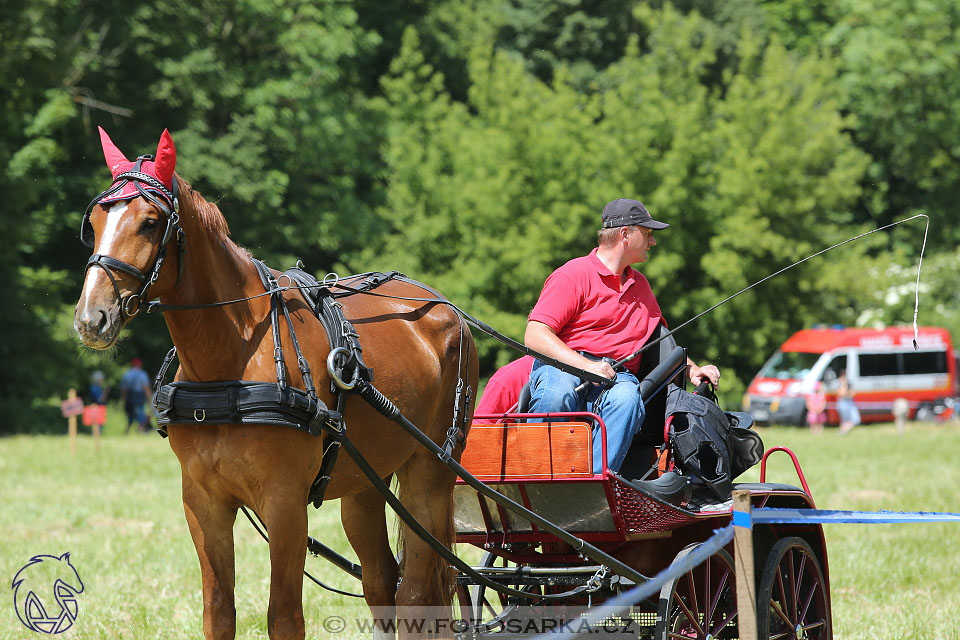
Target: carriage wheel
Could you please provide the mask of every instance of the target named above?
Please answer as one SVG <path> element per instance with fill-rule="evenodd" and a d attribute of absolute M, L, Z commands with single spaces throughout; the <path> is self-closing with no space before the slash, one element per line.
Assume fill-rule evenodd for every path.
<path fill-rule="evenodd" d="M 803 538 L 789 537 L 780 540 L 774 545 L 765 562 L 757 596 L 757 615 L 760 638 L 772 640 L 788 639 L 793 640 L 811 640 L 832 638 L 832 631 L 827 587 L 819 561 L 809 544 Z"/>
<path fill-rule="evenodd" d="M 655 637 L 659 640 L 681 639 L 695 639 L 704 640 L 724 637 L 729 634 L 735 634 L 734 625 L 737 613 L 736 604 L 734 563 L 729 553 L 721 549 L 706 561 L 663 586 L 660 596 Z M 675 562 L 681 560 L 699 546 L 698 542 L 687 547 L 678 554 Z"/>

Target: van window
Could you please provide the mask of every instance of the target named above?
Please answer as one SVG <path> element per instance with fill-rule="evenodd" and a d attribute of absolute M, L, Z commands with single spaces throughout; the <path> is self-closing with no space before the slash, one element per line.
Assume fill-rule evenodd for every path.
<path fill-rule="evenodd" d="M 839 377 L 839 373 L 847 368 L 847 355 L 842 355 L 833 358 L 823 372 L 822 379 L 828 383 L 832 383 Z"/>
<path fill-rule="evenodd" d="M 803 379 L 821 356 L 821 353 L 792 352 L 783 352 L 778 349 L 758 373 L 758 377 L 784 379 Z"/>
<path fill-rule="evenodd" d="M 890 376 L 899 374 L 898 354 L 894 353 L 861 353 L 859 356 L 859 373 L 860 377 Z"/>
<path fill-rule="evenodd" d="M 859 354 L 860 377 L 878 376 L 938 374 L 948 373 L 946 356 L 946 352 L 940 351 L 928 351 L 926 352 L 914 352 L 871 354 Z"/>
<path fill-rule="evenodd" d="M 947 363 L 946 352 L 942 351 L 930 351 L 928 352 L 910 352 L 901 354 L 902 358 L 903 373 L 907 375 L 926 374 L 935 373 L 939 374 L 948 372 Z"/>

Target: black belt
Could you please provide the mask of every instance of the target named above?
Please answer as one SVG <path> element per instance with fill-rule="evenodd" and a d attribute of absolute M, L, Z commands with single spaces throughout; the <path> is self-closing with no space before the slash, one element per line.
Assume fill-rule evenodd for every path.
<path fill-rule="evenodd" d="M 157 392 L 155 401 L 159 416 L 158 425 L 164 427 L 169 424 L 215 425 L 220 424 L 264 424 L 297 429 L 315 436 L 320 434 L 325 423 L 332 418 L 338 420 L 341 416 L 330 409 L 319 399 L 293 387 L 278 388 L 276 383 L 248 381 L 191 382 L 181 381 L 163 385 Z"/>

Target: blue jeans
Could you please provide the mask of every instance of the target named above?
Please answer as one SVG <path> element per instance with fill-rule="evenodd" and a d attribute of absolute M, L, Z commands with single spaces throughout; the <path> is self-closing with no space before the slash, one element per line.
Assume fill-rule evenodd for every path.
<path fill-rule="evenodd" d="M 836 406 L 841 422 L 850 422 L 855 426 L 860 424 L 861 420 L 861 416 L 852 398 L 839 398 L 837 401 Z"/>
<path fill-rule="evenodd" d="M 635 375 L 629 372 L 618 372 L 615 384 L 611 388 L 592 384 L 577 394 L 575 390 L 584 380 L 535 359 L 530 377 L 531 395 L 529 412 L 536 413 L 589 411 L 598 414 L 606 425 L 607 439 L 607 466 L 613 471 L 619 470 L 634 436 L 641 429 L 646 412 L 639 392 L 639 382 Z M 599 426 L 595 424 L 592 437 L 593 449 L 592 457 L 594 474 L 602 470 L 602 439 Z"/>

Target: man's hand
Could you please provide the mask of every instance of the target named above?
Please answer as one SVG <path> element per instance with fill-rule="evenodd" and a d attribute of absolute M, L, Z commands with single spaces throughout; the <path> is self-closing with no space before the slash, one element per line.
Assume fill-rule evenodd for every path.
<path fill-rule="evenodd" d="M 700 367 L 691 362 L 688 371 L 689 380 L 695 385 L 699 384 L 704 379 L 709 380 L 714 386 L 718 386 L 720 375 L 719 369 L 714 365 L 707 365 Z"/>
<path fill-rule="evenodd" d="M 579 364 L 579 367 L 595 374 L 612 380 L 616 378 L 616 372 L 608 362 L 601 360 L 597 361 L 591 360 L 587 358 L 583 358 L 583 362 Z"/>

